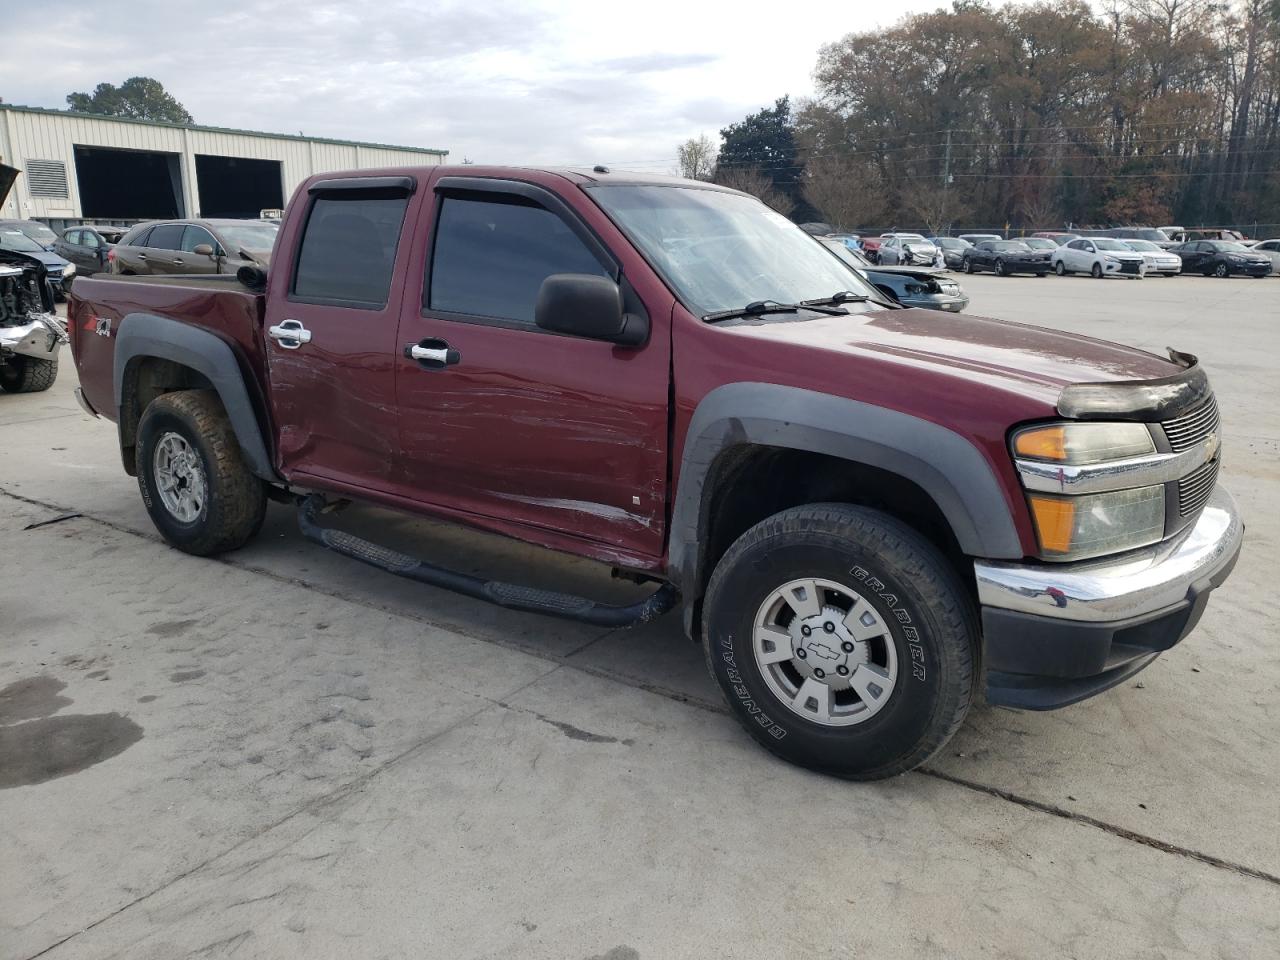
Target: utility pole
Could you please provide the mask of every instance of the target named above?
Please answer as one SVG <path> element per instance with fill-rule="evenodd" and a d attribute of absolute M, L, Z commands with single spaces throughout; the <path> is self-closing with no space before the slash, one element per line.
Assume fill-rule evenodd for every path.
<path fill-rule="evenodd" d="M 950 232 L 951 226 L 949 214 L 949 185 L 951 178 L 950 170 L 951 160 L 952 131 L 949 127 L 945 132 L 946 134 L 943 177 L 942 185 L 943 193 L 943 199 L 940 219 L 944 219 L 946 223 L 945 232 Z"/>

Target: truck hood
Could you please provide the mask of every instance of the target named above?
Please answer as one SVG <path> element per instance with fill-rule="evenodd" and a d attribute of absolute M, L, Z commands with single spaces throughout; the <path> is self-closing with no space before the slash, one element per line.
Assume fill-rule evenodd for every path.
<path fill-rule="evenodd" d="M 814 366 L 856 386 L 867 361 L 876 361 L 882 376 L 905 385 L 923 373 L 935 382 L 939 376 L 962 380 L 1003 393 L 1019 395 L 1055 408 L 1064 387 L 1081 383 L 1112 383 L 1165 378 L 1183 371 L 1183 367 L 1146 351 L 1054 330 L 974 316 L 919 309 L 903 309 L 800 320 L 786 314 L 768 321 L 734 323 L 733 332 L 826 353 L 829 361 Z M 861 361 L 858 367 L 838 363 L 840 355 Z"/>

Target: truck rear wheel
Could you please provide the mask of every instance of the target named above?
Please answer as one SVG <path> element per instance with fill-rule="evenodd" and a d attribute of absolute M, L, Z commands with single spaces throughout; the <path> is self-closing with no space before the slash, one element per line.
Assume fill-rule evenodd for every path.
<path fill-rule="evenodd" d="M 960 726 L 975 695 L 978 630 L 972 601 L 939 551 L 908 526 L 878 511 L 844 504 L 816 504 L 786 510 L 756 525 L 731 546 L 713 573 L 704 604 L 704 633 L 708 665 L 736 717 L 756 740 L 778 756 L 796 764 L 851 779 L 870 780 L 896 775 L 918 766 L 939 750 Z"/>
<path fill-rule="evenodd" d="M 265 516 L 266 494 L 263 482 L 248 470 L 229 420 L 215 392 L 190 390 L 165 393 L 148 404 L 139 423 L 137 449 L 138 482 L 144 502 L 155 525 L 167 542 L 187 553 L 204 556 L 229 551 L 242 546 L 258 532 Z"/>
<path fill-rule="evenodd" d="M 50 359 L 42 359 L 25 356 L 15 356 L 0 364 L 0 389 L 10 393 L 41 392 L 50 388 L 56 380 L 58 369 L 58 360 L 56 356 Z"/>

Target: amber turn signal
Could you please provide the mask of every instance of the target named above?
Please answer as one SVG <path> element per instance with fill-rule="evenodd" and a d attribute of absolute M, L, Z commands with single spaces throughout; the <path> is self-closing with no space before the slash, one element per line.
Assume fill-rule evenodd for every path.
<path fill-rule="evenodd" d="M 1076 502 L 1071 499 L 1029 495 L 1028 499 L 1033 515 L 1042 550 L 1046 553 L 1067 554 L 1070 550 L 1075 518 Z"/>
<path fill-rule="evenodd" d="M 1025 430 L 1017 434 L 1015 440 L 1015 453 L 1019 456 L 1042 460 L 1063 461 L 1067 460 L 1066 425 L 1057 425 L 1037 429 Z"/>

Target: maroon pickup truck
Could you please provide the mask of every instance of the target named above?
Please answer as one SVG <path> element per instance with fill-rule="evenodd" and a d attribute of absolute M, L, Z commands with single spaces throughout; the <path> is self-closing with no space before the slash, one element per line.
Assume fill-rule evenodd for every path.
<path fill-rule="evenodd" d="M 1034 327 L 895 306 L 814 239 L 751 197 L 710 184 L 624 174 L 467 166 L 365 171 L 312 177 L 291 199 L 268 274 L 246 267 L 236 278 L 81 278 L 72 291 L 69 317 L 82 404 L 117 422 L 122 456 L 160 533 L 175 547 L 200 556 L 238 548 L 257 533 L 269 499 L 296 504 L 304 535 L 355 560 L 508 607 L 616 627 L 644 622 L 678 606 L 731 708 L 754 738 L 787 760 L 849 777 L 880 778 L 920 765 L 958 728 L 975 696 L 1006 706 L 1044 710 L 1085 699 L 1130 677 L 1188 633 L 1238 557 L 1243 527 L 1228 492 L 1216 486 L 1220 435 L 1214 395 L 1193 356 L 1167 357 Z M 470 525 L 595 560 L 654 588 L 630 607 L 467 576 L 325 526 L 325 506 L 354 498 Z"/>

